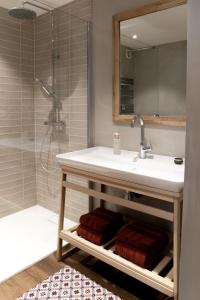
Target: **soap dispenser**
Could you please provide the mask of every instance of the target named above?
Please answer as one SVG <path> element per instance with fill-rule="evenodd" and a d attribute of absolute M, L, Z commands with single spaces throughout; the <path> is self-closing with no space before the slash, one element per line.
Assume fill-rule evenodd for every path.
<path fill-rule="evenodd" d="M 114 133 L 113 136 L 113 154 L 118 155 L 120 155 L 120 134 L 118 133 Z"/>

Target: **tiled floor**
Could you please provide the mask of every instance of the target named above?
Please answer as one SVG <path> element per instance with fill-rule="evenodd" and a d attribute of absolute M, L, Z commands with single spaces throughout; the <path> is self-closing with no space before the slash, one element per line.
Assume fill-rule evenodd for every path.
<path fill-rule="evenodd" d="M 57 238 L 57 215 L 51 211 L 37 205 L 32 207 L 8 216 L 0 219 L 0 235 L 1 239 L 0 244 L 0 282 L 4 281 L 15 274 L 23 270 L 44 258 L 56 250 Z M 66 219 L 65 222 L 65 227 L 68 228 L 74 226 L 74 222 Z"/>

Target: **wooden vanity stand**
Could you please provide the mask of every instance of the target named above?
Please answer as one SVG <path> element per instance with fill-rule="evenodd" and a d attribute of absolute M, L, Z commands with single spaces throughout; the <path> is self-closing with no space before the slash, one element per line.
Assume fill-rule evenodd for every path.
<path fill-rule="evenodd" d="M 62 243 L 64 239 L 75 247 L 82 250 L 112 266 L 163 293 L 177 300 L 178 298 L 178 283 L 179 267 L 180 249 L 181 227 L 182 192 L 176 193 L 134 183 L 113 178 L 92 172 L 64 165 L 61 165 L 62 173 L 62 193 L 60 205 L 57 257 L 59 261 L 66 255 L 63 250 Z M 115 254 L 113 249 L 114 239 L 103 246 L 98 246 L 78 236 L 76 232 L 76 226 L 68 230 L 64 229 L 64 221 L 65 199 L 66 189 L 71 189 L 96 198 L 137 211 L 169 221 L 173 223 L 173 248 L 167 253 L 165 253 L 155 268 L 151 270 L 144 269 L 133 263 Z M 101 184 L 103 186 L 107 186 L 117 188 L 123 190 L 137 193 L 148 196 L 168 202 L 173 205 L 173 212 L 138 203 L 108 194 L 104 189 L 97 191 L 92 188 L 93 184 L 89 184 L 89 187 L 84 187 L 78 184 L 73 183 L 69 181 L 68 175 L 73 175 L 88 180 L 88 182 Z M 162 277 L 162 272 L 171 261 L 172 269 Z"/>

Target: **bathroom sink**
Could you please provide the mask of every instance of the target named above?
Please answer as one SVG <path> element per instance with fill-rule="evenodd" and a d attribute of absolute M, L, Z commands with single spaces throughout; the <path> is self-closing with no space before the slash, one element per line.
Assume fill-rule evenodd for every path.
<path fill-rule="evenodd" d="M 81 150 L 57 155 L 57 159 L 60 164 L 65 165 L 83 170 L 89 171 L 106 176 L 112 177 L 148 186 L 166 190 L 172 192 L 180 192 L 183 190 L 184 180 L 184 165 L 176 165 L 174 162 L 174 158 L 169 156 L 154 155 L 150 155 L 149 158 L 139 160 L 137 152 L 122 150 L 120 155 L 113 155 L 113 148 L 99 147 L 90 148 Z"/>

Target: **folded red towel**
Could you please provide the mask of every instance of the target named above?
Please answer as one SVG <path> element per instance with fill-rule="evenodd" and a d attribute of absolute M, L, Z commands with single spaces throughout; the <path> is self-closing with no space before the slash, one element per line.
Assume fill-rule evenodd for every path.
<path fill-rule="evenodd" d="M 116 239 L 118 241 L 133 247 L 135 247 L 146 252 L 151 253 L 162 250 L 163 249 L 167 246 L 168 242 L 168 236 L 164 233 L 153 230 L 139 224 L 130 224 L 128 225 L 127 225 L 118 232 Z"/>
<path fill-rule="evenodd" d="M 109 230 L 109 231 L 113 229 L 113 227 L 116 227 L 116 224 L 114 224 L 108 220 L 97 215 L 93 213 L 87 213 L 89 214 L 82 215 L 80 218 L 80 223 L 88 228 L 96 231 L 100 233 L 101 233 L 105 232 Z"/>
<path fill-rule="evenodd" d="M 163 241 L 167 244 L 169 239 L 168 235 L 164 231 L 157 229 L 150 228 L 149 226 L 139 223 L 135 222 L 131 222 L 129 225 L 132 227 L 136 228 L 141 231 L 154 237 Z"/>
<path fill-rule="evenodd" d="M 119 241 L 116 241 L 115 246 L 115 253 L 138 265 L 143 268 L 149 268 L 152 264 L 154 262 L 155 256 L 139 249 L 132 247 L 127 244 L 123 243 Z"/>
<path fill-rule="evenodd" d="M 93 211 L 93 212 L 98 215 L 107 217 L 109 219 L 114 221 L 118 221 L 122 223 L 123 223 L 123 217 L 121 213 L 115 212 L 112 211 L 107 209 L 102 208 L 98 208 Z"/>
<path fill-rule="evenodd" d="M 85 214 L 80 217 L 80 223 L 90 229 L 97 231 L 101 233 L 108 231 L 111 232 L 115 231 L 116 233 L 116 229 L 119 229 L 122 225 L 122 215 L 108 210 L 102 209 L 97 209 L 92 212 Z"/>
<path fill-rule="evenodd" d="M 82 225 L 79 225 L 76 231 L 77 231 L 77 234 L 89 241 L 97 245 L 102 245 L 109 241 L 115 234 L 117 232 L 109 232 L 101 233 L 88 228 L 81 224 Z"/>

